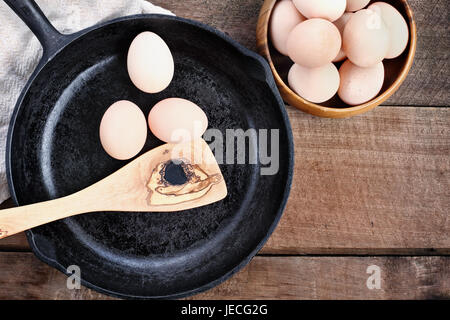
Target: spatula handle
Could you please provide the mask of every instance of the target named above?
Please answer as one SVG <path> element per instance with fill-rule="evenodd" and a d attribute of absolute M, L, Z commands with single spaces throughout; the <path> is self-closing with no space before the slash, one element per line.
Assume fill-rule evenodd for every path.
<path fill-rule="evenodd" d="M 2 210 L 0 212 L 0 239 L 7 237 L 26 230 L 82 212 L 83 210 L 76 206 L 77 202 L 73 200 L 73 196 L 62 198 L 20 207 Z"/>
<path fill-rule="evenodd" d="M 16 208 L 0 211 L 0 239 L 44 224 L 75 215 L 91 212 L 167 212 L 182 211 L 210 204 L 226 197 L 227 193 L 227 187 L 219 167 L 209 146 L 203 139 L 178 145 L 172 144 L 166 144 L 149 151 L 106 178 L 78 192 L 66 197 L 54 200 Z M 182 168 L 185 176 L 196 177 L 188 179 L 183 185 L 170 185 L 165 180 L 167 167 L 173 159 L 187 161 Z M 201 161 L 196 161 L 196 156 L 201 156 Z"/>

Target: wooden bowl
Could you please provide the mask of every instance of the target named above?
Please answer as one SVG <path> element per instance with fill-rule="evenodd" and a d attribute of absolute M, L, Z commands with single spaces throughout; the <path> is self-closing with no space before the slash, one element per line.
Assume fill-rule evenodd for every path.
<path fill-rule="evenodd" d="M 368 102 L 357 106 L 351 106 L 344 103 L 337 95 L 328 101 L 321 104 L 312 103 L 304 99 L 291 90 L 287 84 L 287 75 L 289 70 L 293 63 L 290 58 L 282 55 L 272 45 L 268 37 L 268 30 L 271 14 L 277 0 L 265 0 L 260 13 L 257 28 L 257 45 L 259 53 L 265 57 L 269 63 L 276 82 L 282 96 L 285 102 L 303 111 L 317 116 L 333 118 L 341 118 L 348 117 L 363 113 L 372 109 L 384 102 L 397 90 L 405 79 L 412 65 L 417 45 L 417 39 L 416 26 L 413 16 L 412 10 L 406 0 L 391 0 L 383 1 L 392 5 L 401 13 L 408 23 L 410 33 L 410 37 L 408 45 L 402 55 L 394 59 L 387 59 L 383 60 L 385 71 L 385 78 L 383 86 L 380 92 L 375 98 Z"/>

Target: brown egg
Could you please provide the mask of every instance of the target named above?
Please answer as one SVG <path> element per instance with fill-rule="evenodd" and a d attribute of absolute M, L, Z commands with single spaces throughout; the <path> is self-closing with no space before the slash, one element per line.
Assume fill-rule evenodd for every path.
<path fill-rule="evenodd" d="M 350 60 L 346 60 L 340 68 L 339 70 L 340 78 L 340 84 L 338 92 L 339 97 L 346 103 L 350 105 L 358 105 L 369 101 L 378 95 L 383 85 L 384 79 L 384 67 L 382 62 L 380 62 L 374 66 L 366 68 L 362 68 L 353 64 Z"/>
<path fill-rule="evenodd" d="M 343 49 L 349 59 L 355 64 L 361 67 L 370 67 L 375 65 L 382 61 L 387 55 L 390 45 L 390 35 L 389 30 L 380 15 L 375 11 L 367 9 L 363 9 L 353 14 L 352 16 L 345 26 L 343 40 Z"/>
<path fill-rule="evenodd" d="M 385 58 L 391 59 L 397 57 L 401 55 L 405 49 L 408 43 L 409 37 L 409 31 L 408 26 L 404 18 L 399 11 L 389 4 L 384 2 L 377 2 L 370 5 L 368 8 L 379 13 L 386 24 L 389 30 L 390 34 L 390 44 L 388 52 Z"/>
<path fill-rule="evenodd" d="M 129 76 L 134 85 L 141 90 L 147 93 L 157 93 L 162 91 L 170 85 L 174 74 L 174 62 L 172 54 L 165 41 L 158 35 L 152 32 L 146 31 L 137 35 L 132 42 L 129 48 L 127 58 L 127 67 Z"/>
<path fill-rule="evenodd" d="M 335 95 L 339 87 L 340 80 L 339 73 L 336 67 L 333 63 L 329 63 L 324 66 L 315 68 L 308 68 L 295 64 L 291 68 L 288 75 L 288 81 L 291 88 L 293 90 L 299 95 L 310 102 L 317 103 L 321 103 L 327 101 Z"/>
<path fill-rule="evenodd" d="M 139 107 L 130 101 L 123 100 L 115 103 L 108 108 L 101 121 L 99 131 L 101 144 L 106 152 L 112 157 L 119 160 L 127 160 L 132 158 L 138 154 L 142 149 L 146 141 L 148 132 L 146 119 L 143 113 Z"/>
<path fill-rule="evenodd" d="M 337 55 L 341 47 L 341 36 L 336 26 L 332 23 L 323 19 L 309 19 L 296 26 L 289 35 L 287 43 L 287 50 L 290 58 L 296 63 L 303 66 L 311 68 L 323 66 L 331 62 Z"/>
<path fill-rule="evenodd" d="M 188 100 L 180 98 L 167 98 L 157 103 L 151 110 L 148 117 L 148 121 L 150 129 L 157 138 L 165 142 L 172 143 L 178 143 L 190 141 L 201 137 L 207 128 L 208 124 L 208 120 L 204 111 L 194 103 Z"/>
<path fill-rule="evenodd" d="M 340 32 L 342 39 L 345 26 L 350 19 L 353 14 L 352 12 L 346 12 L 337 20 L 334 23 Z M 336 57 L 333 61 L 334 62 L 338 62 L 344 60 L 346 57 L 346 55 L 341 45 L 341 49 Z"/>
<path fill-rule="evenodd" d="M 344 13 L 346 6 L 346 0 L 313 0 L 315 1 L 307 0 L 293 0 L 294 3 L 298 10 L 306 17 L 310 19 L 313 18 L 320 18 L 325 19 L 332 22 L 336 20 Z"/>
<path fill-rule="evenodd" d="M 306 20 L 295 7 L 292 1 L 288 0 L 277 2 L 272 12 L 269 27 L 269 32 L 272 43 L 277 50 L 284 55 L 288 55 L 287 50 L 287 41 L 289 34 L 295 26 L 302 22 Z"/>
<path fill-rule="evenodd" d="M 357 11 L 363 8 L 367 5 L 369 4 L 370 0 L 347 0 L 346 11 L 353 12 Z"/>

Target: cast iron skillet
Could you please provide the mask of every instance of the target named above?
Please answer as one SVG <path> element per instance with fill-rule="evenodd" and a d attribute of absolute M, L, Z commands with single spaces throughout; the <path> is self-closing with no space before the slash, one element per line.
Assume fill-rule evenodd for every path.
<path fill-rule="evenodd" d="M 279 129 L 279 172 L 274 175 L 260 176 L 261 163 L 240 165 L 236 164 L 220 165 L 230 193 L 225 200 L 198 209 L 174 213 L 94 213 L 66 219 L 28 231 L 27 235 L 32 249 L 39 259 L 67 274 L 69 265 L 78 265 L 81 269 L 82 284 L 101 292 L 122 298 L 179 298 L 200 292 L 219 284 L 243 267 L 261 248 L 275 228 L 283 212 L 291 185 L 293 166 L 293 146 L 291 129 L 284 107 L 267 64 L 263 59 L 218 31 L 194 21 L 163 15 L 136 15 L 113 20 L 71 35 L 63 35 L 54 29 L 33 1 L 22 0 L 6 1 L 38 37 L 44 48 L 43 58 L 18 100 L 9 129 L 7 147 L 7 168 L 11 194 L 17 204 L 23 205 L 67 195 L 88 186 L 119 169 L 126 163 L 109 158 L 99 143 L 99 123 L 106 108 L 119 99 L 128 99 L 140 106 L 146 115 L 156 102 L 168 97 L 182 97 L 197 103 L 208 115 L 210 128 L 224 129 Z M 154 31 L 161 36 L 172 50 L 176 66 L 174 79 L 169 88 L 158 94 L 145 94 L 133 86 L 126 72 L 126 54 L 132 40 L 140 31 Z M 142 153 L 163 143 L 151 134 Z"/>

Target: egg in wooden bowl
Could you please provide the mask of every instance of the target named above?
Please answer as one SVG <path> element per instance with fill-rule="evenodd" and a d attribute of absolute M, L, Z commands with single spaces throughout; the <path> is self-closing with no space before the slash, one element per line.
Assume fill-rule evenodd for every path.
<path fill-rule="evenodd" d="M 312 2 L 304 0 L 265 0 L 260 13 L 257 28 L 257 49 L 268 61 L 280 92 L 285 102 L 303 111 L 317 116 L 333 118 L 344 118 L 367 112 L 385 101 L 396 92 L 406 77 L 413 63 L 417 42 L 416 26 L 411 8 L 406 0 L 371 1 L 367 0 L 346 0 L 341 1 L 323 0 Z M 338 52 L 336 56 L 336 43 L 340 43 Z M 342 8 L 346 3 L 345 14 Z M 339 73 L 338 80 L 335 68 Z"/>

